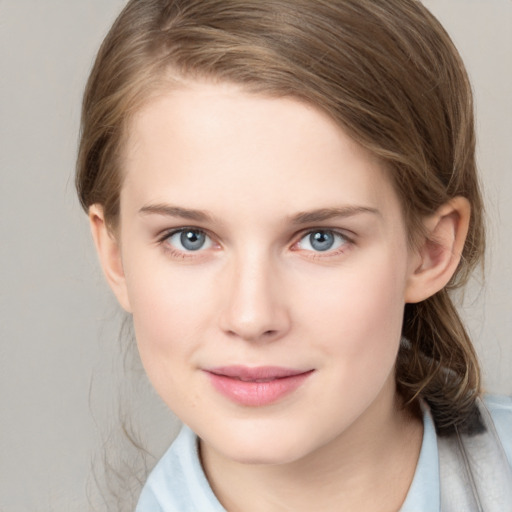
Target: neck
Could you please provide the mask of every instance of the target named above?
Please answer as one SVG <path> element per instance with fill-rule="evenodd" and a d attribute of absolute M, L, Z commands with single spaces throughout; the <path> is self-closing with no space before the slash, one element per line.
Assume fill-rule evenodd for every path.
<path fill-rule="evenodd" d="M 264 510 L 270 512 L 289 510 L 299 511 L 321 510 L 326 512 L 340 510 L 340 504 L 344 510 L 369 512 L 374 511 L 398 511 L 404 500 L 413 478 L 420 450 L 423 430 L 421 421 L 415 413 L 402 407 L 393 384 L 393 392 L 381 395 L 351 427 L 330 442 L 304 457 L 291 463 L 274 465 L 259 465 L 243 464 L 227 459 L 209 447 L 201 444 L 202 462 L 212 489 L 228 512 L 248 512 Z"/>

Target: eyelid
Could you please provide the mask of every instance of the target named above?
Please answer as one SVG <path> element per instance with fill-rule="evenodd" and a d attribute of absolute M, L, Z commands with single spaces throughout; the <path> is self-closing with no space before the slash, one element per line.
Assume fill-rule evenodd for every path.
<path fill-rule="evenodd" d="M 293 236 L 293 239 L 299 240 L 310 234 L 318 232 L 329 232 L 341 236 L 350 242 L 355 242 L 356 238 L 356 234 L 351 231 L 337 227 L 323 226 L 315 226 L 310 228 L 304 229 L 299 232 Z"/>
<path fill-rule="evenodd" d="M 174 234 L 189 230 L 189 231 L 193 231 L 205 234 L 207 237 L 214 239 L 207 229 L 187 225 L 186 226 L 182 226 L 171 228 L 165 229 L 157 234 L 157 241 L 160 242 L 164 241 Z"/>

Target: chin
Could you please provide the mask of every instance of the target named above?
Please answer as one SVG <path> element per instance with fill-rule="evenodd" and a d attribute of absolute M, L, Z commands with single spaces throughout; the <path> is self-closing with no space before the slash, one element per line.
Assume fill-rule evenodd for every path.
<path fill-rule="evenodd" d="M 216 439 L 206 439 L 206 442 L 225 458 L 241 464 L 256 465 L 280 465 L 295 462 L 309 453 L 308 445 L 311 441 L 306 435 L 303 440 L 297 428 L 283 430 L 278 428 L 268 429 L 263 428 L 250 428 L 245 431 L 231 432 Z"/>

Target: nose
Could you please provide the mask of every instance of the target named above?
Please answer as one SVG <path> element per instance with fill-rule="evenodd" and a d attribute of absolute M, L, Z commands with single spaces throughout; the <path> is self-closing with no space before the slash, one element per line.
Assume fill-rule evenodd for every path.
<path fill-rule="evenodd" d="M 290 330 L 290 315 L 285 303 L 286 290 L 280 281 L 277 265 L 272 263 L 269 258 L 259 257 L 253 254 L 249 257 L 240 258 L 238 263 L 231 266 L 228 278 L 222 283 L 224 301 L 220 322 L 221 329 L 231 337 L 252 342 L 265 342 L 274 341 L 284 336 Z"/>

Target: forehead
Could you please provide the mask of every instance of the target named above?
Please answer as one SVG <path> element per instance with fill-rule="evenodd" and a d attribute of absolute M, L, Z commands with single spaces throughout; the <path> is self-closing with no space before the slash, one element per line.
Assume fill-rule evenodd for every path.
<path fill-rule="evenodd" d="M 253 203 L 253 210 L 270 209 L 275 213 L 329 206 L 337 207 L 343 204 L 382 207 L 387 203 L 397 201 L 387 172 L 376 158 L 352 139 L 328 116 L 312 106 L 288 97 L 275 98 L 246 92 L 232 84 L 193 83 L 169 91 L 153 99 L 140 110 L 131 122 L 124 160 L 124 181 L 122 195 L 138 202 L 186 202 L 188 207 L 202 209 L 212 207 L 228 210 L 228 206 L 246 208 Z"/>

